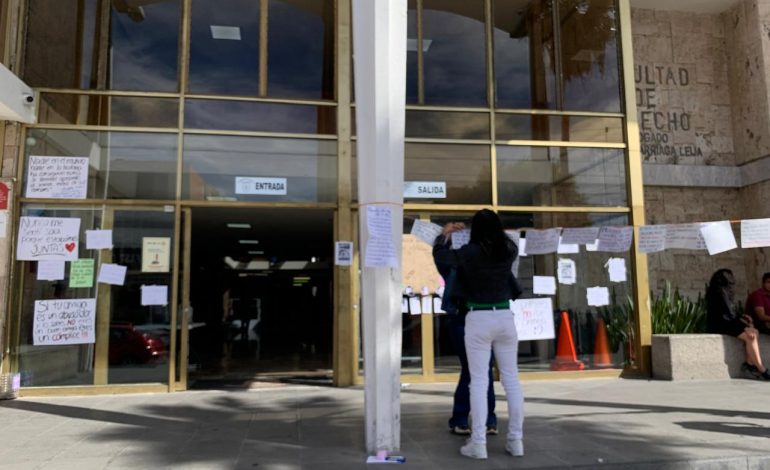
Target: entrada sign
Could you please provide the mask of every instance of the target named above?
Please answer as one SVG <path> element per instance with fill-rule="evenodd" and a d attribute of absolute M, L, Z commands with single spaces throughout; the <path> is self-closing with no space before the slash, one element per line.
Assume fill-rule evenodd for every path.
<path fill-rule="evenodd" d="M 235 194 L 266 195 L 287 195 L 287 178 L 252 177 L 235 177 Z"/>

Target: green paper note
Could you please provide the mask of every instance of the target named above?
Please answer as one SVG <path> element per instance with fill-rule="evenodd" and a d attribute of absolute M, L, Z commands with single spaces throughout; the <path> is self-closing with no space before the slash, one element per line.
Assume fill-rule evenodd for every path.
<path fill-rule="evenodd" d="M 69 281 L 69 288 L 89 288 L 93 287 L 94 269 L 95 264 L 93 259 L 78 259 L 71 262 L 70 266 Z"/>

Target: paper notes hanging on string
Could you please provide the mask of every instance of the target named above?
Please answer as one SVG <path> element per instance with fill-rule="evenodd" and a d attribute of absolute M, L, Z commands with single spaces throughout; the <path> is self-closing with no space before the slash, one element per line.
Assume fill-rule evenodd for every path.
<path fill-rule="evenodd" d="M 661 251 L 665 249 L 666 235 L 667 230 L 665 225 L 653 225 L 651 226 L 641 226 L 639 229 L 639 251 L 643 253 L 652 253 Z"/>
<path fill-rule="evenodd" d="M 44 345 L 90 344 L 95 342 L 95 329 L 96 299 L 58 299 L 56 300 L 39 300 L 34 302 L 33 335 L 33 345 L 39 346 Z"/>
<path fill-rule="evenodd" d="M 710 255 L 713 255 L 737 248 L 737 244 L 729 221 L 722 221 L 703 224 L 700 229 L 702 235 Z"/>
<path fill-rule="evenodd" d="M 609 289 L 606 287 L 592 287 L 587 289 L 587 302 L 589 306 L 605 306 L 609 305 Z"/>
<path fill-rule="evenodd" d="M 623 227 L 602 227 L 599 234 L 598 243 L 598 251 L 607 252 L 624 252 L 629 250 L 633 239 L 633 227 L 627 226 Z"/>
<path fill-rule="evenodd" d="M 30 156 L 28 163 L 26 197 L 33 198 L 78 199 L 85 199 L 87 196 L 89 157 L 37 156 Z"/>
<path fill-rule="evenodd" d="M 463 229 L 451 233 L 451 243 L 453 249 L 458 249 L 470 242 L 470 229 Z"/>
<path fill-rule="evenodd" d="M 518 299 L 510 303 L 514 316 L 518 339 L 520 341 L 544 339 L 553 339 L 555 335 L 553 316 L 552 298 L 548 297 L 545 298 Z"/>
<path fill-rule="evenodd" d="M 86 230 L 86 249 L 92 249 L 96 250 L 105 249 L 113 249 L 112 230 Z"/>
<path fill-rule="evenodd" d="M 65 276 L 65 261 L 47 261 L 43 260 L 37 262 L 37 280 L 63 280 Z"/>
<path fill-rule="evenodd" d="M 540 295 L 555 295 L 556 291 L 556 282 L 554 276 L 533 276 L 533 293 Z"/>
<path fill-rule="evenodd" d="M 627 272 L 625 259 L 621 258 L 610 258 L 605 265 L 608 270 L 610 281 L 618 283 L 622 282 L 626 282 L 627 278 Z"/>
<path fill-rule="evenodd" d="M 594 243 L 598 237 L 601 227 L 585 227 L 583 228 L 563 228 L 561 235 L 562 238 L 561 243 L 566 244 L 574 244 L 585 245 Z"/>
<path fill-rule="evenodd" d="M 670 224 L 666 226 L 666 240 L 665 245 L 666 249 L 677 249 L 700 250 L 706 249 L 706 245 L 700 230 L 700 224 Z"/>
<path fill-rule="evenodd" d="M 579 244 L 567 244 L 563 242 L 563 237 L 561 237 L 558 246 L 557 253 L 562 254 L 575 254 L 579 253 Z"/>
<path fill-rule="evenodd" d="M 547 254 L 556 252 L 558 248 L 561 229 L 559 228 L 551 228 L 553 229 L 540 230 L 530 229 L 526 231 L 526 253 L 530 255 Z"/>
<path fill-rule="evenodd" d="M 442 227 L 436 224 L 418 219 L 416 219 L 411 230 L 411 234 L 431 246 L 433 246 L 436 239 L 442 232 Z"/>
<path fill-rule="evenodd" d="M 741 220 L 741 248 L 747 248 L 766 247 L 770 246 L 770 218 L 766 218 L 760 219 Z"/>
<path fill-rule="evenodd" d="M 94 259 L 79 259 L 73 261 L 70 263 L 69 286 L 71 288 L 89 288 L 93 287 L 94 269 L 95 264 Z"/>

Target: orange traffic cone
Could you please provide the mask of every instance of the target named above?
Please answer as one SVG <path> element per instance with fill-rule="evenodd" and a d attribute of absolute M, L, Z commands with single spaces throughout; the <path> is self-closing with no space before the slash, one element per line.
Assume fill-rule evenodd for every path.
<path fill-rule="evenodd" d="M 554 360 L 551 364 L 551 370 L 558 371 L 565 371 L 584 370 L 585 364 L 577 359 L 567 311 L 563 311 L 561 315 L 561 321 L 559 331 L 559 336 L 557 346 L 556 356 Z"/>
<path fill-rule="evenodd" d="M 594 359 L 593 363 L 595 367 L 602 368 L 612 367 L 612 362 L 609 351 L 609 345 L 606 327 L 602 318 L 598 319 L 595 341 Z"/>

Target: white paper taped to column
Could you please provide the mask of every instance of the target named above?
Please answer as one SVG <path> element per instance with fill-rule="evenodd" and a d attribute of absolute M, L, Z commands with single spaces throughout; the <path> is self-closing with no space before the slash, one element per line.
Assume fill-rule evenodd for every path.
<path fill-rule="evenodd" d="M 734 236 L 731 225 L 729 221 L 721 221 L 717 222 L 706 223 L 701 226 L 700 230 L 710 255 L 713 255 L 731 250 L 737 248 L 737 243 Z"/>
<path fill-rule="evenodd" d="M 351 266 L 353 258 L 353 241 L 335 241 L 335 265 L 346 266 Z"/>
<path fill-rule="evenodd" d="M 741 220 L 741 248 L 747 248 L 766 247 L 770 246 L 770 218 L 763 219 L 757 219 Z"/>
<path fill-rule="evenodd" d="M 398 261 L 395 249 L 395 244 L 392 237 L 392 209 L 389 207 L 377 206 L 368 205 L 367 208 L 367 226 L 369 238 L 367 239 L 364 267 L 383 267 L 398 268 Z"/>
<path fill-rule="evenodd" d="M 510 303 L 513 314 L 519 341 L 535 340 L 540 339 L 553 339 L 555 336 L 553 316 L 552 298 L 549 297 L 545 298 L 519 299 Z"/>
<path fill-rule="evenodd" d="M 666 225 L 649 225 L 639 227 L 639 251 L 643 253 L 651 253 L 663 251 L 666 246 L 666 237 L 667 229 Z"/>
<path fill-rule="evenodd" d="M 58 299 L 56 300 L 39 300 L 34 302 L 33 335 L 33 345 L 56 345 L 79 344 L 90 344 L 95 342 L 95 327 L 96 299 Z"/>
<path fill-rule="evenodd" d="M 38 156 L 29 156 L 26 191 L 26 197 L 33 198 L 78 199 L 84 199 L 87 197 L 89 157 Z"/>

